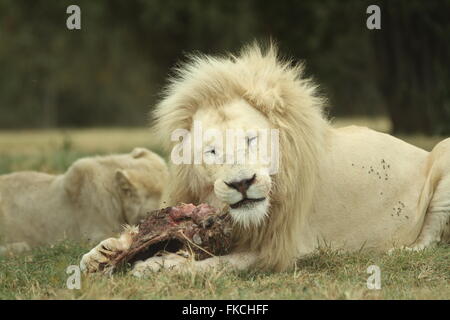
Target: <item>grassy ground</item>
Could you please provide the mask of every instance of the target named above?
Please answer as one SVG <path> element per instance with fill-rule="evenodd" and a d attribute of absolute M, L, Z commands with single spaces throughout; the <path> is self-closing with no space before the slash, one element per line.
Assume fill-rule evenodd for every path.
<path fill-rule="evenodd" d="M 283 273 L 239 273 L 226 271 L 204 274 L 177 274 L 169 272 L 158 273 L 145 280 L 140 280 L 124 274 L 108 278 L 95 275 L 82 276 L 81 290 L 69 290 L 66 286 L 67 277 L 66 268 L 79 262 L 80 256 L 90 249 L 89 244 L 63 242 L 51 247 L 39 248 L 27 253 L 0 258 L 0 299 L 101 299 L 105 298 L 130 299 L 190 299 L 194 298 L 201 299 L 450 299 L 450 246 L 443 246 L 420 253 L 396 252 L 392 255 L 368 252 L 347 254 L 324 250 L 299 261 L 296 270 Z M 135 146 L 153 147 L 148 129 L 124 129 L 47 131 L 30 131 L 0 132 L 0 174 L 20 170 L 37 170 L 55 173 L 62 172 L 76 159 L 83 156 L 116 152 L 129 152 Z M 389 131 L 389 123 L 383 119 L 364 119 L 338 120 L 333 122 L 338 126 L 355 123 L 383 131 Z M 381 290 L 369 290 L 365 284 L 369 275 L 366 270 L 369 265 L 378 265 L 381 270 Z M 430 150 L 440 137 L 430 138 L 417 136 L 401 138 Z"/>
<path fill-rule="evenodd" d="M 178 274 L 171 272 L 161 272 L 141 280 L 125 274 L 108 278 L 98 275 L 82 276 L 81 290 L 68 290 L 65 284 L 69 275 L 65 273 L 67 266 L 78 263 L 81 255 L 87 251 L 89 247 L 76 244 L 61 243 L 51 248 L 37 249 L 33 252 L 13 257 L 0 258 L 0 299 L 7 299 L 238 299 L 450 299 L 449 246 L 443 246 L 420 253 L 399 252 L 392 255 L 373 253 L 363 253 L 347 254 L 325 251 L 315 254 L 298 262 L 297 269 L 291 272 L 274 274 L 270 273 L 241 273 L 226 271 L 203 274 Z M 368 290 L 366 283 L 369 276 L 366 269 L 371 265 L 378 265 L 381 270 L 381 290 Z"/>

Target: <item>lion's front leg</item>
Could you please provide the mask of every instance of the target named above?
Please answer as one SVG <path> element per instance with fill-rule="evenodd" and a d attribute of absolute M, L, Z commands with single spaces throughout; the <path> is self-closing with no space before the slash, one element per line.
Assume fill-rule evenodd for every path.
<path fill-rule="evenodd" d="M 143 277 L 150 273 L 157 272 L 164 269 L 172 270 L 182 270 L 184 265 L 188 262 L 189 258 L 184 255 L 176 253 L 165 253 L 160 256 L 154 256 L 147 259 L 143 261 L 138 261 L 134 264 L 131 272 L 133 276 L 139 277 Z"/>
<path fill-rule="evenodd" d="M 203 272 L 225 267 L 235 270 L 245 270 L 255 263 L 257 258 L 257 255 L 253 253 L 236 253 L 223 256 L 216 256 L 200 261 L 196 261 L 181 255 L 172 253 L 170 253 L 160 256 L 152 257 L 144 261 L 140 261 L 135 264 L 132 271 L 133 276 L 142 277 L 151 272 L 157 272 L 164 269 L 173 270 L 180 272 Z"/>
<path fill-rule="evenodd" d="M 84 272 L 92 273 L 95 272 L 102 271 L 104 266 L 110 262 L 112 258 L 116 256 L 117 254 L 130 248 L 132 242 L 132 238 L 138 231 L 138 229 L 134 227 L 127 227 L 123 233 L 121 234 L 119 238 L 109 238 L 100 242 L 99 244 L 83 256 L 80 262 L 80 269 Z"/>
<path fill-rule="evenodd" d="M 200 261 L 195 261 L 195 269 L 199 271 L 205 271 L 216 268 L 221 267 L 228 267 L 234 270 L 246 270 L 250 268 L 257 260 L 257 255 L 254 253 L 247 252 L 243 253 L 238 253 L 230 254 L 223 256 L 219 256 L 213 257 Z"/>

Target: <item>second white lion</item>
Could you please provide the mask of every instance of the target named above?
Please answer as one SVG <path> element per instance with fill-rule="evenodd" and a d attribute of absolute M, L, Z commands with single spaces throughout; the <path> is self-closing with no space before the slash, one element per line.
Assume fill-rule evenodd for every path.
<path fill-rule="evenodd" d="M 114 155 L 79 159 L 62 175 L 53 175 L 36 172 L 19 172 L 0 176 L 0 236 L 3 243 L 0 247 L 0 254 L 10 251 L 20 251 L 36 245 L 52 244 L 61 239 L 98 241 L 113 235 L 120 230 L 122 224 L 135 224 L 149 211 L 158 208 L 164 184 L 168 178 L 168 171 L 166 163 L 160 156 L 144 148 L 136 148 L 129 154 Z"/>

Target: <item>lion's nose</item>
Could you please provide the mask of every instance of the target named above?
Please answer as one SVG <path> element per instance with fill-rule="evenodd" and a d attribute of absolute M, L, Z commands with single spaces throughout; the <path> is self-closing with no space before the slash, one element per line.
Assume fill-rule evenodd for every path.
<path fill-rule="evenodd" d="M 249 188 L 255 181 L 256 177 L 256 174 L 255 174 L 249 179 L 244 179 L 239 181 L 229 182 L 225 182 L 226 185 L 240 192 L 245 198 L 246 196 L 246 192 Z"/>

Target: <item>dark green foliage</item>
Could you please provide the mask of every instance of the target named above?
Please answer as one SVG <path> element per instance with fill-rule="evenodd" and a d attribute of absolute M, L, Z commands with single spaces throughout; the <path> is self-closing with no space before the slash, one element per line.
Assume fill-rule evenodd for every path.
<path fill-rule="evenodd" d="M 82 30 L 69 32 L 66 27 L 66 8 L 74 1 L 22 0 L 3 0 L 0 4 L 0 128 L 147 125 L 147 113 L 156 102 L 169 70 L 189 52 L 219 53 L 234 51 L 244 44 L 256 40 L 276 39 L 284 54 L 307 62 L 307 73 L 314 76 L 330 100 L 331 115 L 371 115 L 386 113 L 392 117 L 395 131 L 403 132 L 448 133 L 450 129 L 449 61 L 450 35 L 448 16 L 450 1 L 345 1 L 336 0 L 263 2 L 255 0 L 234 1 L 180 0 L 76 1 L 82 12 Z M 378 3 L 382 12 L 382 30 L 370 30 L 366 28 L 366 6 Z"/>
<path fill-rule="evenodd" d="M 384 1 L 382 3 L 384 29 L 373 37 L 377 56 L 377 63 L 384 68 L 379 69 L 378 82 L 391 118 L 395 133 L 403 133 L 422 132 L 428 134 L 435 134 L 450 135 L 450 70 L 448 66 L 450 55 L 450 25 L 449 21 L 450 1 L 422 1 L 418 0 L 408 1 Z"/>

